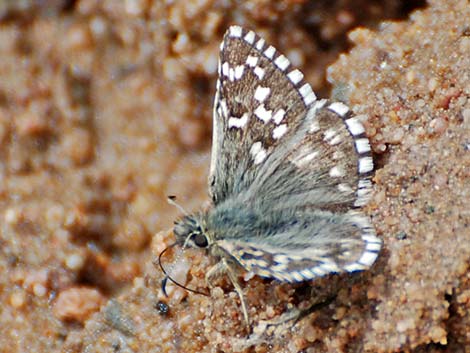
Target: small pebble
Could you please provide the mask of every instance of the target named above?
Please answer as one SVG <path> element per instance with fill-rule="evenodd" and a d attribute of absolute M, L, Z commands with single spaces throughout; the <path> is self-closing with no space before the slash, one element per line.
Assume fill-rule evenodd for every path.
<path fill-rule="evenodd" d="M 38 297 L 42 297 L 46 295 L 47 291 L 47 288 L 41 284 L 37 283 L 33 285 L 33 294 Z"/>
<path fill-rule="evenodd" d="M 437 134 L 438 135 L 442 134 L 447 128 L 448 124 L 448 122 L 444 119 L 440 117 L 433 119 L 430 123 L 430 127 L 433 133 Z"/>
<path fill-rule="evenodd" d="M 13 225 L 18 223 L 21 218 L 21 212 L 18 210 L 13 208 L 9 208 L 5 211 L 4 215 L 4 219 L 7 224 Z"/>
<path fill-rule="evenodd" d="M 83 256 L 79 254 L 72 254 L 66 258 L 65 264 L 67 268 L 69 268 L 71 270 L 76 271 L 80 270 L 83 266 L 85 262 L 85 260 Z"/>
<path fill-rule="evenodd" d="M 26 301 L 26 296 L 25 292 L 21 291 L 16 291 L 10 295 L 10 305 L 15 308 L 17 309 L 21 308 L 25 305 Z"/>
<path fill-rule="evenodd" d="M 94 312 L 98 311 L 101 306 L 105 301 L 105 297 L 97 290 L 93 288 L 81 287 L 71 287 L 59 293 L 59 294 L 53 308 L 53 312 L 56 317 L 62 320 L 69 320 L 83 322 Z"/>

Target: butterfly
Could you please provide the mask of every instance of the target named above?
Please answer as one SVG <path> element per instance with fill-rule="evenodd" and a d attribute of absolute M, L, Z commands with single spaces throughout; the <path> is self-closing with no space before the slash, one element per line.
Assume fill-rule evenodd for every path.
<path fill-rule="evenodd" d="M 332 273 L 361 271 L 370 268 L 378 256 L 382 243 L 368 217 L 360 211 L 370 197 L 372 187 L 371 178 L 374 169 L 370 145 L 362 123 L 345 104 L 317 98 L 301 71 L 293 67 L 288 59 L 254 32 L 232 25 L 227 31 L 221 44 L 213 116 L 213 136 L 209 183 L 209 190 L 213 205 L 210 209 L 185 216 L 175 222 L 174 233 L 178 242 L 186 247 L 203 248 L 218 261 L 207 273 L 208 281 L 216 275 L 227 274 L 240 297 L 245 322 L 249 323 L 248 313 L 238 275 L 240 268 L 259 276 L 285 282 L 304 282 Z"/>

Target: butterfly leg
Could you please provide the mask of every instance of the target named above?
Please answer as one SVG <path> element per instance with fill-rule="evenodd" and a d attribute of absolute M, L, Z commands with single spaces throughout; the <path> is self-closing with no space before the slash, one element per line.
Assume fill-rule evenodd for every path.
<path fill-rule="evenodd" d="M 233 267 L 226 258 L 221 258 L 221 261 L 212 267 L 206 274 L 206 282 L 211 289 L 213 287 L 211 283 L 214 278 L 224 274 L 227 274 L 232 284 L 240 299 L 243 314 L 245 322 L 248 328 L 250 328 L 250 324 L 248 312 L 241 285 L 240 285 L 234 264 Z"/>
<path fill-rule="evenodd" d="M 205 277 L 207 285 L 211 288 L 215 286 L 211 283 L 217 278 L 223 276 L 226 272 L 225 266 L 224 265 L 221 260 L 221 262 L 219 262 L 215 265 L 210 268 L 206 273 Z"/>

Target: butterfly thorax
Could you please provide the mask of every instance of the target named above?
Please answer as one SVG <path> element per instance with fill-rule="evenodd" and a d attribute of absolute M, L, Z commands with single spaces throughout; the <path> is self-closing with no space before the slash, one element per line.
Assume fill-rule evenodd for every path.
<path fill-rule="evenodd" d="M 197 213 L 190 215 L 184 217 L 175 224 L 174 231 L 177 241 L 185 246 L 194 247 L 209 247 L 221 240 L 226 239 L 230 239 L 245 240 L 264 236 L 270 233 L 274 233 L 285 227 L 299 221 L 289 212 L 269 212 L 265 210 L 258 204 L 252 204 L 229 198 L 223 202 L 204 212 Z"/>

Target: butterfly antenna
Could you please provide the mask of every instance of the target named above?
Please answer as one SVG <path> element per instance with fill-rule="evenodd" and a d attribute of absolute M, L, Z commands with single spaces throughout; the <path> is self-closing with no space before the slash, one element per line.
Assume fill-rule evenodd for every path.
<path fill-rule="evenodd" d="M 166 271 L 162 264 L 162 257 L 167 250 L 174 247 L 174 246 L 178 244 L 179 243 L 173 243 L 173 244 L 165 248 L 160 254 L 158 258 L 158 262 L 161 269 L 165 276 L 162 281 L 161 286 L 163 294 L 167 297 L 168 297 L 168 295 L 166 291 L 166 287 L 169 280 L 179 287 L 194 293 L 206 296 L 209 296 L 209 294 L 202 292 L 186 287 L 183 285 L 179 283 L 172 278 L 170 276 Z M 173 268 L 175 266 L 171 266 L 169 273 Z M 178 259 L 181 255 L 179 255 L 176 260 L 175 263 L 176 263 Z"/>
<path fill-rule="evenodd" d="M 181 205 L 176 202 L 176 196 L 173 195 L 169 195 L 167 198 L 167 202 L 172 205 L 176 207 L 181 213 L 186 216 L 190 214 L 181 206 Z"/>

